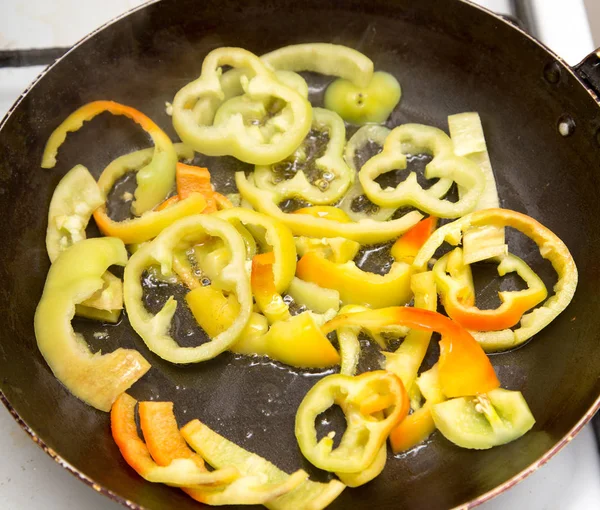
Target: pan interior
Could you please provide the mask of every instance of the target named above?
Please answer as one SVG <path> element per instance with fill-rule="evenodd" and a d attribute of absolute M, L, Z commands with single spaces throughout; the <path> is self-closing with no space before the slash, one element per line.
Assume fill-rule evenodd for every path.
<path fill-rule="evenodd" d="M 345 491 L 330 508 L 446 508 L 467 502 L 503 483 L 540 457 L 574 426 L 600 393 L 598 291 L 600 244 L 599 200 L 598 151 L 594 135 L 599 124 L 598 105 L 565 68 L 557 85 L 544 82 L 543 69 L 553 59 L 546 51 L 503 22 L 461 2 L 395 1 L 347 2 L 339 9 L 311 0 L 298 4 L 290 0 L 237 2 L 180 0 L 155 3 L 112 25 L 79 46 L 51 70 L 24 99 L 0 132 L 0 207 L 3 223 L 0 233 L 0 299 L 5 319 L 0 342 L 1 389 L 19 414 L 40 438 L 73 466 L 118 495 L 147 508 L 198 508 L 181 491 L 145 483 L 126 466 L 110 436 L 108 415 L 91 409 L 70 395 L 53 376 L 35 346 L 33 316 L 49 264 L 44 245 L 47 209 L 55 184 L 74 164 L 85 164 L 96 177 L 114 157 L 148 146 L 148 139 L 124 119 L 102 115 L 68 138 L 54 170 L 40 170 L 39 163 L 46 138 L 58 123 L 83 102 L 109 98 L 141 109 L 176 139 L 164 106 L 179 88 L 198 76 L 205 53 L 219 46 L 240 46 L 259 54 L 290 43 L 320 41 L 351 45 L 372 58 L 376 68 L 393 73 L 403 86 L 403 97 L 388 123 L 393 126 L 407 122 L 427 123 L 447 130 L 447 115 L 477 110 L 482 118 L 503 206 L 528 213 L 558 234 L 572 251 L 580 272 L 580 284 L 573 303 L 553 324 L 520 349 L 491 358 L 504 387 L 524 392 L 538 423 L 530 433 L 512 444 L 482 452 L 459 449 L 435 433 L 427 445 L 389 460 L 382 475 L 361 489 Z M 91 340 L 97 332 L 105 334 L 93 346 L 107 352 L 119 346 L 137 348 L 154 367 L 130 392 L 138 399 L 173 400 L 180 425 L 197 417 L 236 443 L 269 459 L 287 472 L 302 467 L 320 481 L 329 476 L 311 467 L 300 455 L 293 433 L 295 411 L 304 394 L 324 372 L 300 371 L 261 359 L 242 358 L 226 353 L 214 360 L 191 366 L 174 366 L 154 356 L 128 326 L 126 317 L 119 326 L 104 326 L 78 319 L 74 326 Z M 231 158 L 197 157 L 195 162 L 209 167 L 220 189 L 231 191 L 233 171 L 249 167 Z M 526 257 L 551 283 L 552 273 L 532 255 L 531 247 L 515 237 L 515 253 Z M 557 118 L 569 113 L 576 121 L 575 133 L 565 138 L 557 132 Z M 310 76 L 311 98 L 318 106 L 329 78 Z M 377 353 L 367 345 L 364 366 L 377 366 Z"/>

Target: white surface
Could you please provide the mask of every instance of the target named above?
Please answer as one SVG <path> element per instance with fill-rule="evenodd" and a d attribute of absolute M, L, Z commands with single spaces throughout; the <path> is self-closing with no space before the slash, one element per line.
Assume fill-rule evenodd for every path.
<path fill-rule="evenodd" d="M 584 0 L 530 0 L 534 8 L 536 29 L 541 40 L 556 53 L 567 61 L 571 65 L 577 64 L 586 56 L 595 49 L 585 7 Z"/>
<path fill-rule="evenodd" d="M 63 469 L 41 450 L 18 426 L 3 407 L 0 411 L 0 509 L 5 510 L 62 510 L 66 508 L 93 510 L 117 510 L 120 506 L 95 492 Z M 600 464 L 597 447 L 589 425 L 576 439 L 544 467 L 507 493 L 480 507 L 484 510 L 524 509 L 533 510 L 577 510 L 598 509 L 600 505 Z M 21 2 L 0 0 L 0 49 L 70 45 L 112 17 L 143 2 L 139 0 L 57 0 L 31 0 Z M 24 88 L 41 72 L 42 68 L 0 69 L 0 118 L 5 113 Z M 509 0 L 479 0 L 483 4 L 506 14 Z M 580 48 L 576 61 L 583 57 L 586 50 Z M 573 22 L 565 24 L 577 31 Z"/>

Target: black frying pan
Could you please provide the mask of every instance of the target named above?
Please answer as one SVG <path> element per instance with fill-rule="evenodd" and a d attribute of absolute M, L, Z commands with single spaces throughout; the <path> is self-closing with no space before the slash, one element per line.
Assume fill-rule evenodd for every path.
<path fill-rule="evenodd" d="M 60 151 L 58 167 L 50 171 L 38 168 L 44 143 L 59 122 L 81 104 L 98 99 L 110 99 L 134 106 L 149 115 L 176 138 L 163 107 L 181 86 L 198 76 L 203 57 L 212 49 L 224 45 L 241 46 L 260 54 L 290 43 L 316 41 L 335 42 L 355 47 L 374 59 L 376 67 L 396 74 L 405 94 L 390 123 L 417 122 L 445 127 L 448 114 L 474 110 L 481 113 L 504 207 L 527 212 L 557 233 L 571 249 L 580 272 L 580 285 L 570 307 L 522 349 L 491 357 L 504 387 L 522 390 L 537 420 L 533 430 L 513 444 L 481 452 L 459 449 L 437 434 L 426 448 L 397 459 L 390 458 L 382 476 L 359 490 L 346 490 L 331 508 L 445 508 L 463 504 L 474 505 L 509 487 L 537 468 L 571 438 L 600 406 L 600 290 L 600 108 L 590 84 L 597 84 L 596 56 L 576 71 L 587 76 L 587 83 L 557 57 L 508 22 L 461 1 L 372 0 L 339 2 L 275 0 L 220 1 L 167 0 L 139 9 L 84 40 L 45 73 L 4 120 L 0 134 L 0 282 L 0 303 L 5 322 L 0 332 L 0 367 L 2 398 L 15 417 L 50 455 L 68 462 L 77 476 L 119 501 L 129 500 L 132 508 L 199 508 L 179 490 L 144 482 L 124 463 L 110 435 L 108 415 L 90 408 L 69 394 L 54 377 L 37 349 L 33 332 L 33 316 L 49 265 L 44 244 L 47 208 L 53 189 L 64 173 L 78 162 L 85 165 L 97 176 L 114 157 L 149 145 L 147 139 L 127 120 L 103 115 L 72 136 Z M 290 471 L 305 465 L 293 437 L 293 420 L 297 405 L 314 380 L 268 364 L 252 366 L 225 353 L 212 361 L 188 367 L 171 366 L 150 353 L 124 321 L 119 327 L 101 328 L 92 322 L 76 321 L 76 328 L 105 352 L 120 346 L 138 348 L 154 367 L 131 391 L 136 398 L 175 400 L 180 425 L 197 416 L 233 440 Z M 230 158 L 197 160 L 210 166 L 221 187 L 229 185 L 231 172 L 242 165 Z M 533 256 L 529 245 L 519 241 L 516 250 L 551 282 L 551 273 Z M 325 79 L 313 81 L 313 99 L 318 102 Z M 109 339 L 98 343 L 91 333 L 109 328 Z M 559 133 L 558 123 L 566 121 L 565 137 Z M 313 477 L 323 479 L 325 474 L 312 470 Z"/>

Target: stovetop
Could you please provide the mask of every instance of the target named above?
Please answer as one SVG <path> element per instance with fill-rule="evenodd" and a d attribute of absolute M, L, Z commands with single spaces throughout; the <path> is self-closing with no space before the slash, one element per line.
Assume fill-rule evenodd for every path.
<path fill-rule="evenodd" d="M 30 0 L 18 1 L 0 3 L 0 118 L 6 113 L 19 95 L 43 70 L 49 61 L 57 57 L 68 47 L 103 23 L 133 7 L 143 4 L 144 0 Z M 50 510 L 69 508 L 92 510 L 116 510 L 122 507 L 87 487 L 52 460 L 24 433 L 8 413 L 0 410 L 0 508 L 7 510 L 44 508 Z M 484 510 L 524 509 L 531 510 L 561 509 L 566 510 L 596 509 L 600 507 L 600 454 L 591 423 L 566 447 L 543 467 L 514 488 L 480 507 Z M 476 2 L 499 13 L 515 17 L 522 26 L 541 39 L 570 64 L 575 64 L 594 49 L 585 11 L 584 0 L 477 0 Z M 595 427 L 600 437 L 600 419 L 596 416 Z"/>

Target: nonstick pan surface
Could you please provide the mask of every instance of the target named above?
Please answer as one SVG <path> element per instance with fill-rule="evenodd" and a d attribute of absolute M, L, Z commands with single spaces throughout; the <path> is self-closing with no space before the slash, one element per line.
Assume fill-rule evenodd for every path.
<path fill-rule="evenodd" d="M 167 0 L 141 8 L 84 40 L 44 74 L 4 121 L 0 133 L 0 301 L 4 322 L 0 332 L 0 382 L 4 401 L 31 435 L 51 454 L 95 488 L 134 508 L 189 509 L 200 507 L 178 490 L 145 482 L 124 463 L 110 435 L 109 417 L 77 400 L 56 380 L 37 349 L 33 329 L 33 317 L 49 265 L 44 243 L 47 210 L 54 186 L 74 164 L 85 164 L 96 177 L 113 158 L 150 145 L 147 138 L 125 119 L 102 115 L 68 138 L 54 170 L 42 170 L 39 165 L 44 144 L 51 131 L 73 110 L 91 100 L 110 99 L 141 109 L 176 139 L 164 106 L 181 86 L 198 76 L 204 55 L 218 46 L 240 46 L 260 54 L 288 44 L 302 42 L 335 42 L 355 47 L 373 59 L 376 68 L 393 73 L 403 86 L 403 97 L 389 123 L 419 122 L 446 128 L 448 114 L 477 110 L 481 115 L 504 207 L 525 212 L 545 224 L 565 241 L 577 263 L 581 279 L 574 300 L 567 310 L 523 348 L 491 357 L 503 387 L 522 391 L 537 421 L 533 431 L 509 445 L 482 452 L 459 449 L 436 433 L 426 446 L 389 460 L 381 476 L 361 489 L 347 489 L 330 508 L 445 508 L 482 500 L 513 484 L 544 461 L 586 422 L 600 403 L 600 290 L 600 206 L 599 149 L 600 106 L 574 73 L 546 49 L 504 20 L 461 1 L 374 0 L 327 3 L 313 0 L 227 1 Z M 278 365 L 224 354 L 212 361 L 184 367 L 167 364 L 150 352 L 124 321 L 116 328 L 76 319 L 75 326 L 96 349 L 137 348 L 154 366 L 130 391 L 138 399 L 174 400 L 180 426 L 196 416 L 227 437 L 290 471 L 304 466 L 316 480 L 328 477 L 303 461 L 293 435 L 293 421 L 298 404 L 320 373 L 307 374 Z M 231 158 L 198 157 L 196 162 L 208 165 L 222 190 L 231 191 L 233 171 L 245 167 Z M 524 258 L 552 285 L 552 272 L 527 241 L 512 235 L 512 251 Z M 312 99 L 318 103 L 329 78 L 310 78 Z M 559 120 L 568 124 L 568 137 L 558 133 Z M 109 337 L 99 342 L 92 333 L 105 330 Z M 376 365 L 376 354 L 367 354 L 365 364 Z"/>

